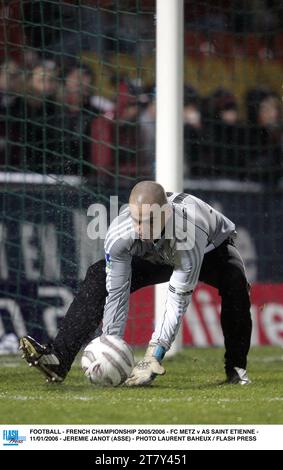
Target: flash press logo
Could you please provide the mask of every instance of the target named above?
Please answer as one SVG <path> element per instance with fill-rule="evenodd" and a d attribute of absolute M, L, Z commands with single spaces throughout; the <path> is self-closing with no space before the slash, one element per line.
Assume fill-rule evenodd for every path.
<path fill-rule="evenodd" d="M 27 440 L 25 436 L 19 436 L 19 431 L 17 430 L 3 430 L 3 446 L 17 446 Z"/>

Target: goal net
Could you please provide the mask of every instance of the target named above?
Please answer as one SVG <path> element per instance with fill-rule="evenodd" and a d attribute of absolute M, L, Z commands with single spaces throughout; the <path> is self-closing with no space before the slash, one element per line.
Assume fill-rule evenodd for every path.
<path fill-rule="evenodd" d="M 99 202 L 109 208 L 110 195 L 119 196 L 119 204 L 126 202 L 131 188 L 138 180 L 155 178 L 155 0 L 68 0 L 61 2 L 50 0 L 11 0 L 0 3 L 0 193 L 1 203 L 0 240 L 0 352 L 12 352 L 16 350 L 18 336 L 29 333 L 44 341 L 52 339 L 89 266 L 103 256 L 103 240 L 90 240 L 87 229 L 92 216 L 90 206 Z M 283 9 L 279 2 L 185 1 L 184 73 L 184 190 L 205 199 L 237 223 L 239 235 L 239 245 L 251 284 L 254 322 L 253 344 L 283 344 L 282 229 L 282 133 Z M 223 341 L 219 320 L 220 304 L 217 292 L 201 284 L 196 290 L 192 304 L 184 319 L 184 344 L 200 346 L 221 345 Z M 126 338 L 132 345 L 145 345 L 150 337 L 154 321 L 154 290 L 148 287 L 132 296 Z"/>

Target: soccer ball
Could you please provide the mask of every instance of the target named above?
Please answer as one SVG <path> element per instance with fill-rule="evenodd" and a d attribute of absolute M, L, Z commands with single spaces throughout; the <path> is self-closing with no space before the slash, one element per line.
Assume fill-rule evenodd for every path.
<path fill-rule="evenodd" d="M 107 335 L 102 335 L 89 343 L 84 350 L 82 357 L 81 364 L 86 377 L 88 377 L 91 383 L 106 386 L 116 386 L 122 384 L 129 376 L 134 366 L 134 358 L 132 350 L 124 340 L 117 336 Z"/>

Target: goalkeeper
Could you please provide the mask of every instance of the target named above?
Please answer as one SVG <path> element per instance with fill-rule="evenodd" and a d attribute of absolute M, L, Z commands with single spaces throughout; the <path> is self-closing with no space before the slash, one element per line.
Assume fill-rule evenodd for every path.
<path fill-rule="evenodd" d="M 105 240 L 105 259 L 97 262 L 89 268 L 81 288 L 68 310 L 53 344 L 41 345 L 29 336 L 21 338 L 20 345 L 24 356 L 30 365 L 37 367 L 51 381 L 62 381 L 70 369 L 75 357 L 85 343 L 89 341 L 103 320 L 103 333 L 123 336 L 127 317 L 130 293 L 143 287 L 169 281 L 169 285 L 164 313 L 157 323 L 143 360 L 137 363 L 126 383 L 130 386 L 150 384 L 155 377 L 166 373 L 162 361 L 165 354 L 169 349 L 177 333 L 183 316 L 187 309 L 194 289 L 199 280 L 217 288 L 222 299 L 221 323 L 225 347 L 225 370 L 228 383 L 244 385 L 250 383 L 246 370 L 251 333 L 249 288 L 242 259 L 234 243 L 236 234 L 234 223 L 200 199 L 185 193 L 166 193 L 160 184 L 150 181 L 144 181 L 137 184 L 131 192 L 129 204 L 110 225 Z"/>

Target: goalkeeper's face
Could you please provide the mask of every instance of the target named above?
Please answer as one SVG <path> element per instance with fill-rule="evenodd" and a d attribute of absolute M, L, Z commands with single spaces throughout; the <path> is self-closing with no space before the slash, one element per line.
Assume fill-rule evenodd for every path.
<path fill-rule="evenodd" d="M 140 239 L 144 241 L 152 241 L 160 238 L 162 232 L 164 228 L 169 215 L 168 206 L 167 204 L 161 207 L 157 204 L 144 204 L 140 205 L 136 204 L 130 204 L 130 210 L 133 223 L 135 231 Z"/>

